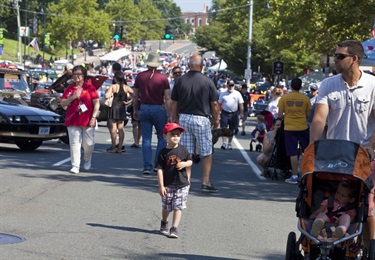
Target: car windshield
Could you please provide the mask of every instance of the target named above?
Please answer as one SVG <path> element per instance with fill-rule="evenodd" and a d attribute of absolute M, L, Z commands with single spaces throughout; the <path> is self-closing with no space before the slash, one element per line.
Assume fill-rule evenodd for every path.
<path fill-rule="evenodd" d="M 22 75 L 16 74 L 7 74 L 9 73 L 1 74 L 0 72 L 0 90 L 18 90 L 23 91 L 30 92 L 30 91 L 26 82 L 23 77 L 20 76 Z"/>

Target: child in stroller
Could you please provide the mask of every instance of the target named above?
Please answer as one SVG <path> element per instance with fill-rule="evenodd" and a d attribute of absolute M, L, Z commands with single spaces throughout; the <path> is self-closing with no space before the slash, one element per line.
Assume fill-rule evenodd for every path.
<path fill-rule="evenodd" d="M 375 260 L 375 239 L 371 239 L 369 245 L 364 244 L 363 224 L 367 221 L 368 199 L 372 184 L 370 181 L 371 173 L 369 157 L 365 149 L 358 144 L 343 140 L 319 140 L 309 145 L 305 151 L 301 165 L 302 177 L 299 185 L 300 191 L 296 203 L 296 209 L 298 220 L 298 230 L 302 232 L 297 242 L 295 232 L 289 232 L 286 253 L 286 259 L 303 259 L 307 258 L 312 259 L 329 259 L 336 260 L 357 258 Z M 339 193 L 344 182 L 351 182 L 348 203 L 349 207 L 343 210 L 350 216 L 348 227 L 343 228 L 341 224 L 348 224 L 343 222 L 335 223 L 331 223 L 315 224 L 315 228 L 311 218 L 324 216 L 317 213 L 322 211 L 321 205 L 324 200 L 328 199 L 327 207 L 329 212 L 334 211 L 334 194 Z M 321 236 L 318 235 L 322 227 Z M 351 208 L 355 210 L 350 213 Z"/>
<path fill-rule="evenodd" d="M 262 147 L 261 143 L 263 142 L 264 135 L 271 129 L 273 122 L 273 114 L 268 111 L 264 110 L 257 115 L 257 124 L 255 128 L 252 132 L 251 134 L 252 138 L 250 144 L 250 151 L 254 150 L 253 149 L 252 143 L 254 142 L 258 142 L 256 146 L 256 151 L 262 152 Z"/>
<path fill-rule="evenodd" d="M 331 241 L 334 241 L 343 237 L 348 229 L 350 225 L 354 220 L 356 215 L 355 204 L 354 206 L 355 198 L 356 187 L 355 183 L 348 180 L 342 180 L 338 185 L 337 191 L 335 192 L 333 204 L 331 201 L 333 200 L 326 199 L 321 203 L 319 208 L 310 215 L 309 219 L 315 219 L 312 225 L 310 234 L 320 240 L 324 239 L 324 237 L 319 235 L 322 230 L 323 230 L 325 223 L 338 223 L 339 226 L 334 231 Z"/>

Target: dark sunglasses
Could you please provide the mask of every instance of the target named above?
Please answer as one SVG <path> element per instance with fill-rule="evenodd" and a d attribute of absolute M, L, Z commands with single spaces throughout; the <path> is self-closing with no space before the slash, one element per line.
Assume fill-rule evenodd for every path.
<path fill-rule="evenodd" d="M 348 57 L 352 57 L 354 55 L 348 54 L 338 53 L 334 53 L 334 58 L 338 60 L 342 60 Z"/>
<path fill-rule="evenodd" d="M 182 72 L 180 71 L 176 71 L 178 72 L 173 72 L 174 75 L 178 74 L 182 74 Z"/>

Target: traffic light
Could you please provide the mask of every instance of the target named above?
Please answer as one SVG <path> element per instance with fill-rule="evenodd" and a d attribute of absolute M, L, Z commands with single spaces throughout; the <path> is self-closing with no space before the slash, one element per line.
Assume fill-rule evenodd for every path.
<path fill-rule="evenodd" d="M 167 25 L 165 28 L 164 40 L 165 39 L 170 40 L 174 40 L 174 27 L 170 25 Z"/>
<path fill-rule="evenodd" d="M 33 20 L 33 32 L 34 34 L 38 34 L 38 22 L 37 18 L 34 17 Z"/>
<path fill-rule="evenodd" d="M 34 31 L 33 24 L 33 19 L 29 19 L 28 22 L 29 22 L 28 25 L 30 29 L 30 31 Z"/>
<path fill-rule="evenodd" d="M 120 26 L 115 26 L 114 34 L 113 39 L 118 40 L 120 39 Z"/>
<path fill-rule="evenodd" d="M 272 74 L 281 75 L 284 73 L 284 62 L 278 61 L 274 62 L 273 63 L 272 71 L 274 73 Z"/>

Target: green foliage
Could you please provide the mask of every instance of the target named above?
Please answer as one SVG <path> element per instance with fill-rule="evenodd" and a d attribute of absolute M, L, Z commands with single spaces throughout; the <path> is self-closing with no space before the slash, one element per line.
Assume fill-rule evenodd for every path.
<path fill-rule="evenodd" d="M 335 50 L 337 43 L 345 39 L 355 39 L 361 41 L 368 39 L 375 17 L 375 0 L 359 1 L 336 0 L 332 1 L 318 0 L 275 0 L 269 1 L 271 7 L 267 12 L 264 8 L 266 0 L 253 1 L 253 25 L 251 46 L 252 50 L 251 60 L 252 70 L 257 71 L 259 66 L 263 72 L 270 73 L 272 62 L 278 60 L 284 61 L 286 73 L 293 76 L 303 73 L 306 69 L 315 67 L 319 65 L 319 57 Z M 212 11 L 221 10 L 218 12 L 214 12 L 210 19 L 210 24 L 205 28 L 198 28 L 196 44 L 217 52 L 237 74 L 242 74 L 246 67 L 249 12 L 249 6 L 239 8 L 235 8 L 248 4 L 248 0 L 213 0 Z"/>
<path fill-rule="evenodd" d="M 138 36 L 139 36 L 143 39 L 160 39 L 162 36 L 164 32 L 164 28 L 167 22 L 165 20 L 161 20 L 162 15 L 160 10 L 155 7 L 150 0 L 139 0 L 138 5 L 141 14 L 140 16 L 144 21 L 145 22 L 141 22 L 141 25 L 140 30 Z"/>

